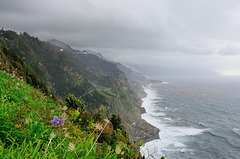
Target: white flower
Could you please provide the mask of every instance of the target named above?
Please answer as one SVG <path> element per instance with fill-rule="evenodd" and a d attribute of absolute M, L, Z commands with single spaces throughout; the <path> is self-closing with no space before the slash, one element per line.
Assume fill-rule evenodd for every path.
<path fill-rule="evenodd" d="M 103 120 L 106 121 L 104 122 L 109 123 L 109 120 L 107 118 Z"/>
<path fill-rule="evenodd" d="M 51 140 L 56 137 L 56 134 L 52 132 L 50 135 L 50 140 Z"/>
<path fill-rule="evenodd" d="M 70 138 L 70 137 L 69 133 L 65 133 L 64 135 L 66 138 Z"/>
<path fill-rule="evenodd" d="M 70 152 L 75 151 L 75 147 L 73 143 L 69 143 L 69 150 L 72 151 Z"/>
<path fill-rule="evenodd" d="M 65 111 L 69 108 L 66 106 L 65 106 L 61 109 L 64 111 Z"/>
<path fill-rule="evenodd" d="M 25 121 L 25 123 L 26 125 L 30 123 L 30 121 L 28 117 Z"/>
<path fill-rule="evenodd" d="M 68 114 L 64 113 L 59 117 L 63 117 L 66 118 L 68 116 L 66 115 Z"/>
<path fill-rule="evenodd" d="M 95 126 L 96 130 L 102 130 L 103 129 L 101 124 L 99 123 L 97 123 L 93 126 Z"/>

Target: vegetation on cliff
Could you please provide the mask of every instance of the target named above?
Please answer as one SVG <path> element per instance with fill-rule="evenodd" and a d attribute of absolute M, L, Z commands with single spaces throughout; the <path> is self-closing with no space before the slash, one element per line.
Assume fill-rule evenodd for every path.
<path fill-rule="evenodd" d="M 85 104 L 83 100 L 75 97 L 73 94 L 69 94 L 64 97 L 65 101 L 49 92 L 46 93 L 46 87 L 39 77 L 33 73 L 30 67 L 6 47 L 0 44 L 0 96 L 0 154 L 1 158 L 33 158 L 123 158 L 141 158 L 139 154 L 139 149 L 140 143 L 134 145 L 130 143 L 129 136 L 121 122 L 121 118 L 114 114 L 108 119 L 105 115 L 103 108 L 93 114 L 86 110 Z"/>
<path fill-rule="evenodd" d="M 14 158 L 18 155 L 18 158 L 107 158 L 140 158 L 138 150 L 139 145 L 134 145 L 129 142 L 128 135 L 121 124 L 121 119 L 114 115 L 109 120 L 105 117 L 102 111 L 92 114 L 86 110 L 84 102 L 72 95 L 65 96 L 66 102 L 62 101 L 60 97 L 58 101 L 54 101 L 51 96 L 47 96 L 40 91 L 26 83 L 23 79 L 18 78 L 16 74 L 12 72 L 0 71 L 0 154 L 1 158 Z"/>
<path fill-rule="evenodd" d="M 141 113 L 140 108 L 141 104 L 141 100 L 129 84 L 123 72 L 118 69 L 116 64 L 105 60 L 97 55 L 90 54 L 85 51 L 77 51 L 68 46 L 63 43 L 61 48 L 54 46 L 49 43 L 38 40 L 38 38 L 32 37 L 26 33 L 22 33 L 18 34 L 13 31 L 0 30 L 0 42 L 8 47 L 10 50 L 18 55 L 22 61 L 26 62 L 31 68 L 34 74 L 38 75 L 42 81 L 46 84 L 50 91 L 59 96 L 64 97 L 65 94 L 72 93 L 77 97 L 83 99 L 85 102 L 86 107 L 91 113 L 95 113 L 100 108 L 104 108 L 107 116 L 111 117 L 112 113 L 118 114 L 123 120 L 123 124 L 133 140 L 143 140 L 154 137 L 157 131 L 158 130 L 151 126 L 141 119 Z"/>

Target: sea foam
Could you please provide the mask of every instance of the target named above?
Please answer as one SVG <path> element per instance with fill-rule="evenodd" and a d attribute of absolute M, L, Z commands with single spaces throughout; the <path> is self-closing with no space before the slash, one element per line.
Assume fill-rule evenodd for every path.
<path fill-rule="evenodd" d="M 159 109 L 156 105 L 156 99 L 158 99 L 158 101 L 162 99 L 157 96 L 157 92 L 153 91 L 155 90 L 151 88 L 151 85 L 144 87 L 144 89 L 147 95 L 146 97 L 141 100 L 143 100 L 142 107 L 146 108 L 146 113 L 142 114 L 142 118 L 152 125 L 159 129 L 160 130 L 159 135 L 159 139 L 156 139 L 149 142 L 145 143 L 145 145 L 141 147 L 141 154 L 147 157 L 151 158 L 152 155 L 155 158 L 160 158 L 161 156 L 165 156 L 166 154 L 174 151 L 178 151 L 182 153 L 187 151 L 191 151 L 192 150 L 185 145 L 185 144 L 188 140 L 189 135 L 190 136 L 197 135 L 202 133 L 206 130 L 204 129 L 200 129 L 189 127 L 178 127 L 169 125 L 164 119 L 168 119 L 166 120 L 170 121 L 174 120 L 168 117 L 163 117 L 167 115 L 163 112 L 159 112 L 160 107 Z"/>

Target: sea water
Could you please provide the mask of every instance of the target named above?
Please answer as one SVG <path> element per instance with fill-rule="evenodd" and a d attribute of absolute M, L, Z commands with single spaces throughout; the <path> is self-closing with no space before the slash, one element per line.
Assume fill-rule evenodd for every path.
<path fill-rule="evenodd" d="M 155 84 L 151 84 L 144 87 L 147 97 L 143 98 L 143 102 L 142 106 L 146 108 L 146 113 L 142 114 L 142 118 L 159 129 L 159 139 L 148 142 L 143 146 L 141 148 L 141 154 L 149 158 L 155 158 L 157 159 L 163 156 L 170 159 L 180 158 L 178 159 L 203 159 L 240 159 L 240 82 L 234 82 L 223 80 L 222 81 L 214 82 L 184 83 L 178 82 Z"/>

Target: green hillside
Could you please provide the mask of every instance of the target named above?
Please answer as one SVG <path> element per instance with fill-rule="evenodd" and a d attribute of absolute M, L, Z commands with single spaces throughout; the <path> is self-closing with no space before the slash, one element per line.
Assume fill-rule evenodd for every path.
<path fill-rule="evenodd" d="M 45 83 L 51 92 L 63 98 L 67 93 L 72 93 L 77 97 L 82 98 L 85 102 L 86 107 L 91 113 L 95 113 L 100 108 L 104 108 L 107 116 L 111 117 L 112 113 L 118 114 L 123 120 L 123 124 L 126 128 L 132 139 L 137 138 L 143 140 L 154 137 L 157 133 L 157 129 L 151 126 L 141 119 L 141 114 L 140 110 L 141 100 L 137 94 L 133 90 L 129 84 L 123 72 L 118 69 L 116 65 L 100 58 L 94 55 L 84 54 L 76 54 L 76 50 L 72 51 L 65 50 L 58 47 L 54 46 L 47 42 L 40 41 L 38 38 L 32 37 L 26 33 L 22 33 L 18 34 L 13 31 L 0 30 L 0 42 L 18 55 L 20 59 L 30 66 L 34 74 L 38 75 L 41 80 Z"/>
<path fill-rule="evenodd" d="M 114 116 L 108 120 L 101 112 L 94 114 L 88 113 L 84 107 L 84 102 L 70 95 L 65 99 L 72 99 L 72 103 L 60 101 L 58 102 L 53 101 L 51 97 L 45 95 L 40 91 L 34 88 L 12 73 L 10 74 L 5 71 L 0 71 L 0 158 L 73 158 L 104 158 L 108 159 L 119 158 L 140 158 L 137 145 L 135 146 L 130 143 L 127 135 L 121 124 L 121 119 L 116 116 Z M 78 104 L 73 110 L 73 103 Z M 56 120 L 58 116 L 60 120 Z"/>
<path fill-rule="evenodd" d="M 137 87 L 132 87 L 128 81 L 124 73 L 119 69 L 117 63 L 106 61 L 101 55 L 89 53 L 89 51 L 80 51 L 72 49 L 71 47 L 60 41 L 54 40 L 55 45 L 59 46 L 59 49 L 64 48 L 64 52 L 69 56 L 76 66 L 82 73 L 82 75 L 92 83 L 96 87 L 98 91 L 102 93 L 106 98 L 107 105 L 105 105 L 107 116 L 111 116 L 112 112 L 113 113 L 119 114 L 123 120 L 124 126 L 126 127 L 132 138 L 137 138 L 143 140 L 155 137 L 157 133 L 157 129 L 148 124 L 143 120 L 141 118 L 141 100 L 138 94 L 144 95 L 142 88 L 140 84 L 137 85 L 139 91 L 141 92 L 137 93 L 132 89 Z M 88 100 L 87 97 L 81 97 L 86 101 Z M 150 131 L 146 130 L 149 129 Z"/>
<path fill-rule="evenodd" d="M 6 47 L 0 43 L 0 61 L 1 59 L 0 68 L 2 70 L 4 70 L 10 73 L 12 73 L 18 77 L 24 80 L 28 83 L 35 87 L 37 87 L 41 89 L 44 93 L 49 94 L 49 92 L 46 85 L 45 84 L 33 71 L 30 67 L 15 54 Z"/>
<path fill-rule="evenodd" d="M 48 43 L 40 41 L 36 38 L 32 37 L 25 33 L 19 35 L 13 31 L 5 31 L 1 30 L 0 42 L 11 50 L 15 53 L 32 68 L 37 75 L 47 84 L 50 89 L 58 95 L 63 96 L 67 93 L 73 93 L 77 96 L 83 95 L 86 92 L 94 88 L 87 80 L 82 77 L 81 73 L 72 63 L 66 55 L 65 53 L 61 52 L 55 47 Z"/>

